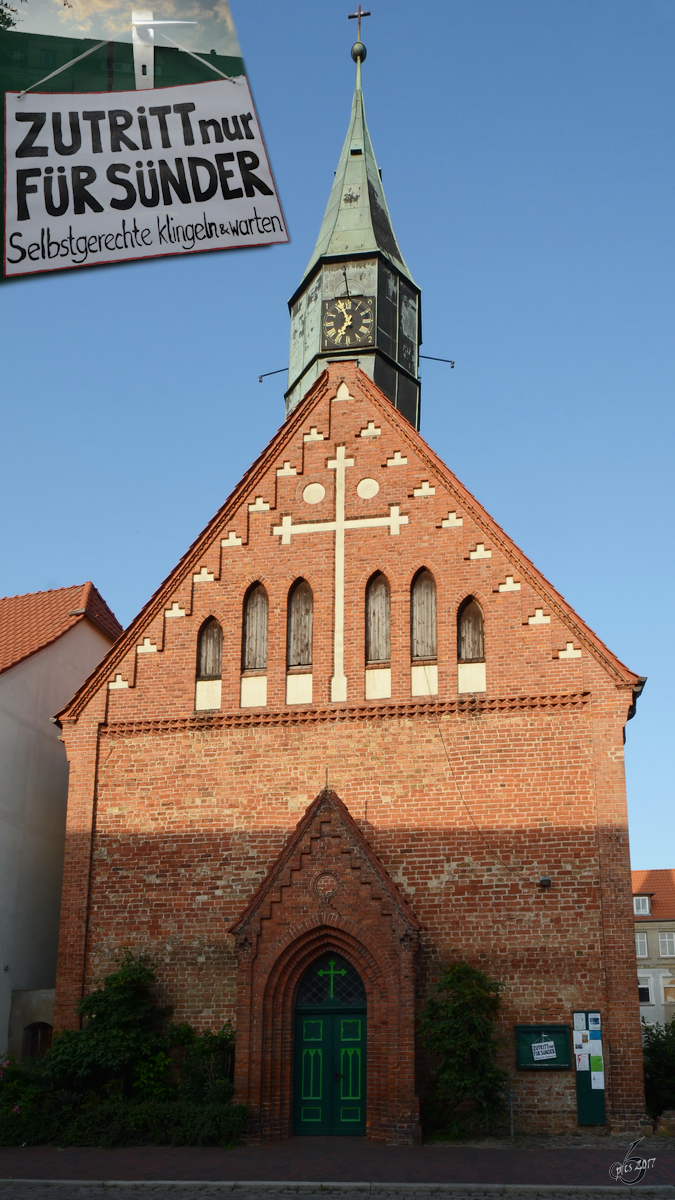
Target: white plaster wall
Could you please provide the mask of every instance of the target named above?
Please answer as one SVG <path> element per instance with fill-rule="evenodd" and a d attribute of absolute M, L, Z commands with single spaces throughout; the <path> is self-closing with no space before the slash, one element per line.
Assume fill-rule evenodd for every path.
<path fill-rule="evenodd" d="M 55 978 L 68 777 L 68 766 L 58 727 L 49 719 L 65 705 L 110 647 L 110 641 L 84 619 L 52 644 L 0 676 L 0 1051 L 7 1045 L 12 990 L 54 988 Z"/>

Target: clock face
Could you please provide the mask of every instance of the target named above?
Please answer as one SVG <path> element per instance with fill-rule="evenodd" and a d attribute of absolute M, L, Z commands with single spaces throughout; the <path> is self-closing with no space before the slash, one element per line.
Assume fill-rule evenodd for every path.
<path fill-rule="evenodd" d="M 344 349 L 372 344 L 374 329 L 374 297 L 345 297 L 323 302 L 322 327 L 323 349 Z"/>

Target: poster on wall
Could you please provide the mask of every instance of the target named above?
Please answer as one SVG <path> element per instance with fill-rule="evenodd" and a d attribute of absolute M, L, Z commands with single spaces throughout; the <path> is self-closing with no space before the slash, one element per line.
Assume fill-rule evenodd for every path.
<path fill-rule="evenodd" d="M 0 68 L 4 97 L 4 193 L 3 278 L 198 251 L 258 246 L 289 241 L 287 229 L 226 0 L 166 0 L 161 10 L 132 9 L 112 0 L 18 0 L 16 10 L 0 0 Z"/>

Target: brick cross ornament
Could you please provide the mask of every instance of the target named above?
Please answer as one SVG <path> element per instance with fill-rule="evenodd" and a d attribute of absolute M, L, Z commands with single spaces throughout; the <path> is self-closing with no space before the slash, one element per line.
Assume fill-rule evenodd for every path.
<path fill-rule="evenodd" d="M 379 527 L 388 527 L 391 535 L 398 535 L 402 526 L 408 524 L 408 515 L 400 515 L 400 507 L 389 505 L 389 516 L 345 519 L 346 469 L 354 466 L 355 458 L 346 458 L 344 444 L 336 447 L 336 457 L 327 461 L 328 469 L 336 471 L 335 502 L 335 519 L 331 521 L 322 521 L 294 524 L 291 515 L 283 515 L 281 525 L 273 527 L 273 535 L 281 537 L 281 545 L 289 545 L 294 535 L 328 532 L 335 532 L 335 591 L 333 676 L 331 682 L 331 698 L 332 702 L 347 701 L 347 679 L 344 673 L 344 619 L 345 603 L 344 590 L 345 568 L 345 533 L 349 530 Z"/>

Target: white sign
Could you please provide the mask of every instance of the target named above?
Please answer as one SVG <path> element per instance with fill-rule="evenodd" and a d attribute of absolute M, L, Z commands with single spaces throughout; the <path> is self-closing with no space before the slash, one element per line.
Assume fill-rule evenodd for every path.
<path fill-rule="evenodd" d="M 535 1062 L 557 1058 L 555 1043 L 551 1040 L 545 1040 L 537 1043 L 532 1043 L 532 1051 Z"/>
<path fill-rule="evenodd" d="M 577 1052 L 575 1056 L 576 1060 L 576 1069 L 579 1071 L 585 1071 L 589 1070 L 589 1056 L 587 1053 Z"/>
<path fill-rule="evenodd" d="M 582 1030 L 573 1030 L 573 1043 L 575 1052 L 587 1054 L 590 1053 L 590 1036 L 588 1031 Z"/>
<path fill-rule="evenodd" d="M 5 275 L 10 276 L 204 250 L 242 248 L 289 241 L 288 235 L 246 77 L 141 91 L 83 94 L 7 93 L 5 111 Z"/>
<path fill-rule="evenodd" d="M 605 1090 L 604 1072 L 595 1071 L 591 1071 L 591 1090 Z"/>
<path fill-rule="evenodd" d="M 596 1030 L 600 1029 L 601 1025 L 601 1018 L 599 1013 L 589 1013 L 588 1019 L 589 1023 L 589 1030 Z"/>
<path fill-rule="evenodd" d="M 577 1031 L 586 1030 L 586 1016 L 584 1012 L 575 1012 L 573 1017 L 574 1023 L 574 1030 Z"/>

